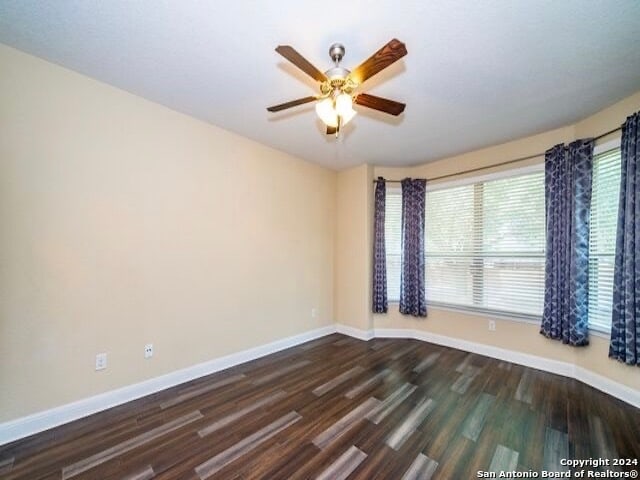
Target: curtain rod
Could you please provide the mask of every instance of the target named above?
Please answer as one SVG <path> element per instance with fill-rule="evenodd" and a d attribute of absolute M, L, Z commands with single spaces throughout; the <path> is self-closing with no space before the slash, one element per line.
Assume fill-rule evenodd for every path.
<path fill-rule="evenodd" d="M 492 168 L 511 164 L 527 160 L 545 155 L 545 151 L 537 154 L 521 157 L 495 164 L 471 169 L 460 172 L 433 177 L 426 180 L 430 181 L 434 181 L 475 172 Z M 618 127 L 595 137 L 593 141 L 596 141 L 622 129 L 622 127 Z M 385 180 L 386 183 L 401 183 L 401 180 Z M 374 179 L 372 183 L 377 183 L 378 179 Z"/>

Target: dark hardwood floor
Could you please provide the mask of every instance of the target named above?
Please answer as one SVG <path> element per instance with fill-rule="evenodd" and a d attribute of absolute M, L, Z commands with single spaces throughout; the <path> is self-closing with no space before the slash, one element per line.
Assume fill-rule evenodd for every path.
<path fill-rule="evenodd" d="M 331 335 L 150 396 L 4 446 L 0 446 L 0 477 L 7 480 L 98 479 L 102 480 L 193 479 L 426 479 L 430 478 L 457 479 L 477 478 L 476 471 L 567 471 L 559 459 L 619 458 L 636 459 L 640 458 L 640 410 L 573 380 L 470 353 L 411 340 L 381 339 L 364 342 L 340 335 Z M 598 469 L 637 470 L 638 466 L 611 466 Z"/>

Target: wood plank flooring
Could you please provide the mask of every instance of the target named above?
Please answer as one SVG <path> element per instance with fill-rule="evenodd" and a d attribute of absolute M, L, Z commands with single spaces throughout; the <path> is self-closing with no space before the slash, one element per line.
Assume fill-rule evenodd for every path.
<path fill-rule="evenodd" d="M 574 380 L 461 351 L 412 340 L 377 339 L 366 342 L 335 334 L 190 382 L 7 445 L 0 446 L 0 478 L 7 480 L 79 480 L 330 479 L 449 479 L 476 478 L 476 471 L 568 471 L 559 461 L 564 458 L 640 458 L 640 410 Z M 614 470 L 639 467 L 607 467 Z"/>

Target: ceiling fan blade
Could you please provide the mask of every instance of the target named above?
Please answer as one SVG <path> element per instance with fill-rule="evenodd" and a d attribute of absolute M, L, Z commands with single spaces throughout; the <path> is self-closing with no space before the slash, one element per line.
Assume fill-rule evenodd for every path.
<path fill-rule="evenodd" d="M 287 45 L 280 45 L 274 50 L 310 76 L 319 82 L 323 82 L 328 79 L 325 74 L 320 71 L 292 47 Z"/>
<path fill-rule="evenodd" d="M 336 134 L 337 130 L 337 127 L 335 127 L 327 126 L 326 133 L 327 135 Z"/>
<path fill-rule="evenodd" d="M 392 39 L 369 58 L 351 72 L 350 76 L 357 84 L 361 84 L 365 81 L 392 64 L 407 54 L 407 52 L 405 44 L 396 39 Z"/>
<path fill-rule="evenodd" d="M 281 104 L 269 107 L 266 109 L 270 112 L 276 112 L 314 101 L 318 98 L 313 96 L 306 97 L 294 100 Z"/>
<path fill-rule="evenodd" d="M 406 106 L 405 104 L 384 98 L 364 93 L 359 93 L 356 98 L 354 103 L 396 116 L 402 113 Z"/>

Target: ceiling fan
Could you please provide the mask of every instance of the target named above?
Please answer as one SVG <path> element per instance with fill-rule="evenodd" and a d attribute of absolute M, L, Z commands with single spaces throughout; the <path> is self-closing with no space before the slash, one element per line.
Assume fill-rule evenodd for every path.
<path fill-rule="evenodd" d="M 280 45 L 275 50 L 281 55 L 312 78 L 319 82 L 320 94 L 294 100 L 266 108 L 270 112 L 276 112 L 311 102 L 316 101 L 316 112 L 327 127 L 327 134 L 339 134 L 341 127 L 345 125 L 355 116 L 356 112 L 353 108 L 353 103 L 396 116 L 403 112 L 406 104 L 364 93 L 356 93 L 357 88 L 365 81 L 389 66 L 407 54 L 405 44 L 396 39 L 392 39 L 375 53 L 352 71 L 340 66 L 341 61 L 345 53 L 345 47 L 338 42 L 330 46 L 329 54 L 334 63 L 334 67 L 323 73 L 309 62 L 292 47 L 287 45 Z"/>

